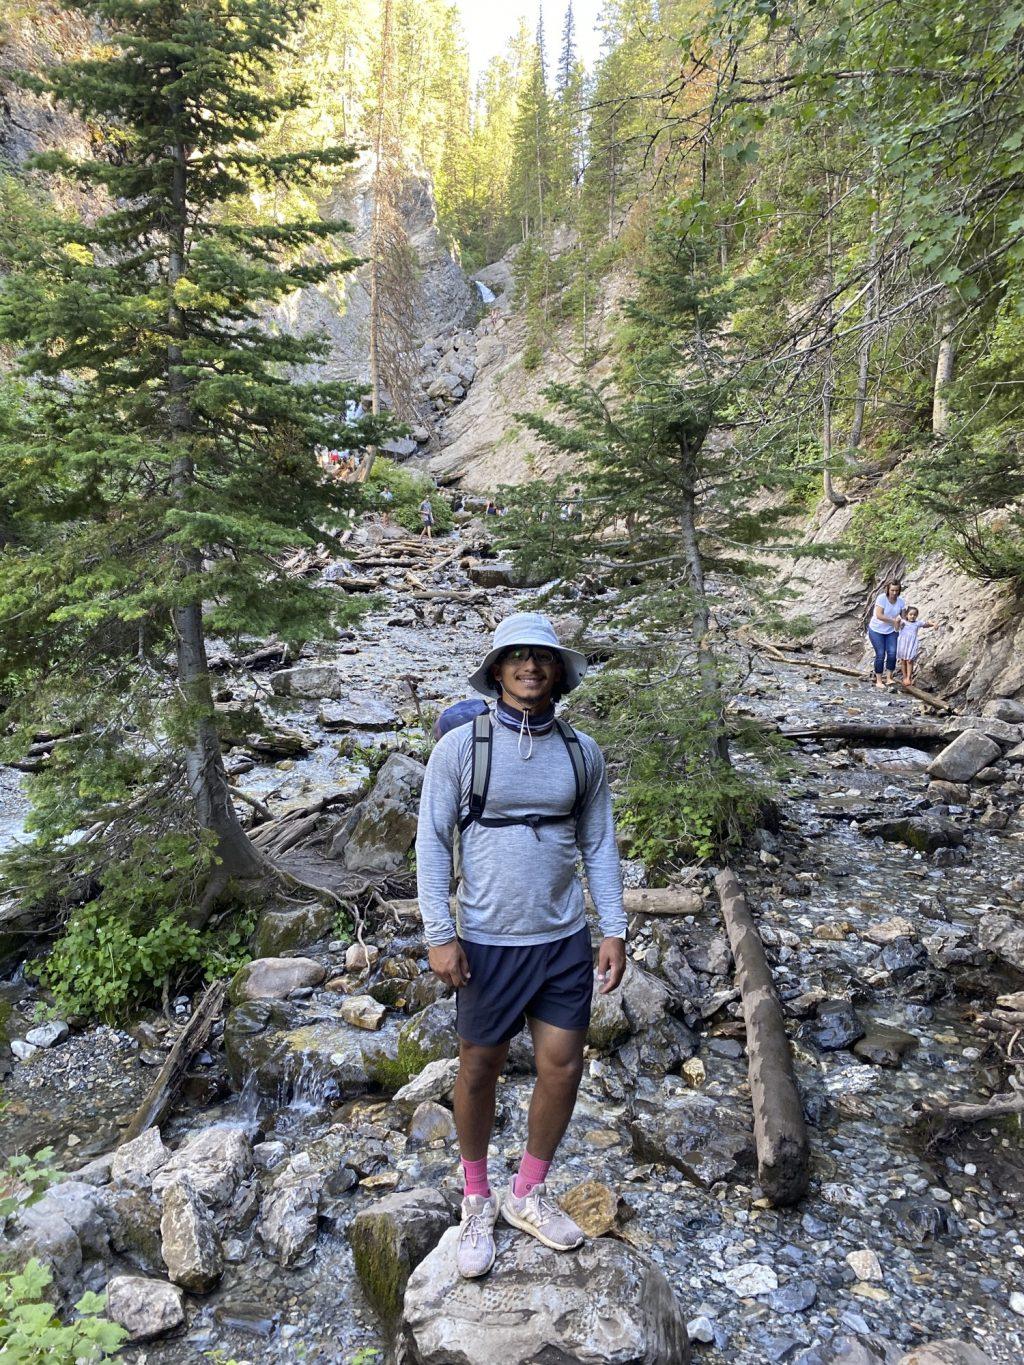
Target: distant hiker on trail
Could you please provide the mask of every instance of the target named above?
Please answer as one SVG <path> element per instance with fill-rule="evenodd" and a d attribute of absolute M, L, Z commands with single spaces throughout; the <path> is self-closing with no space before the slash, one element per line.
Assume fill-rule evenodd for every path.
<path fill-rule="evenodd" d="M 434 522 L 431 500 L 425 497 L 419 507 L 422 523 L 421 535 L 425 534 L 428 539 L 432 539 L 432 529 Z"/>
<path fill-rule="evenodd" d="M 604 759 L 595 741 L 555 717 L 555 702 L 579 684 L 587 667 L 585 656 L 561 646 L 547 617 L 520 612 L 499 624 L 491 649 L 468 682 L 491 703 L 460 702 L 430 758 L 422 791 L 416 848 L 418 893 L 432 971 L 456 990 L 460 1066 L 453 1100 L 465 1183 L 457 1262 L 467 1279 L 485 1274 L 493 1265 L 499 1200 L 488 1182 L 487 1155 L 494 1122 L 496 1086 L 512 1039 L 528 1020 L 534 1045 L 537 1077 L 528 1115 L 527 1145 L 517 1174 L 499 1206 L 503 1219 L 556 1251 L 581 1246 L 585 1235 L 548 1195 L 545 1180 L 573 1112 L 582 1071 L 593 986 L 593 951 L 575 859 L 581 853 L 603 936 L 598 952 L 600 991 L 605 994 L 619 985 L 626 966 L 622 887 Z M 456 923 L 451 918 L 449 899 L 455 829 L 461 833 Z"/>
<path fill-rule="evenodd" d="M 902 623 L 902 614 L 907 605 L 901 594 L 901 584 L 893 579 L 886 586 L 885 591 L 879 594 L 874 605 L 868 627 L 868 638 L 874 650 L 874 671 L 876 687 L 881 688 L 893 682 L 896 666 L 897 633 Z"/>
<path fill-rule="evenodd" d="M 389 487 L 385 486 L 381 490 L 379 497 L 381 525 L 386 527 L 390 525 L 390 507 L 393 500 L 394 496 Z"/>
<path fill-rule="evenodd" d="M 490 516 L 498 516 L 498 509 L 493 499 L 488 499 L 485 508 L 485 515 Z"/>
<path fill-rule="evenodd" d="M 905 687 L 913 684 L 914 667 L 919 651 L 919 633 L 922 628 L 933 628 L 940 623 L 933 621 L 919 621 L 919 608 L 907 607 L 903 613 L 903 624 L 899 632 L 896 651 L 896 658 L 902 668 L 902 681 Z"/>

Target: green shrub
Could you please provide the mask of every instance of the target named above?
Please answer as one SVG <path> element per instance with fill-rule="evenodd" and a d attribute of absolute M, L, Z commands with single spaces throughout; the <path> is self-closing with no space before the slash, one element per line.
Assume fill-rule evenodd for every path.
<path fill-rule="evenodd" d="M 133 1008 L 157 996 L 164 985 L 175 986 L 192 976 L 210 979 L 229 976 L 250 957 L 245 943 L 252 928 L 252 910 L 242 910 L 226 928 L 198 930 L 185 921 L 184 910 L 196 901 L 214 860 L 209 838 L 181 834 L 165 834 L 154 841 L 138 840 L 126 863 L 109 867 L 97 898 L 72 909 L 63 934 L 47 957 L 30 965 L 40 981 L 52 991 L 58 1010 L 113 1021 L 124 1018 Z"/>
<path fill-rule="evenodd" d="M 454 523 L 451 506 L 447 498 L 425 474 L 377 456 L 368 481 L 368 499 L 371 507 L 380 512 L 387 512 L 401 526 L 410 531 L 419 531 L 422 525 L 419 507 L 425 496 L 430 498 L 433 511 L 435 531 L 446 533 L 452 530 Z M 386 487 L 394 496 L 390 504 L 381 499 L 381 494 Z"/>
<path fill-rule="evenodd" d="M 573 702 L 586 712 L 581 721 L 600 743 L 617 778 L 616 823 L 628 856 L 642 860 L 652 878 L 659 879 L 691 861 L 720 858 L 738 845 L 745 833 L 759 822 L 768 796 L 765 786 L 746 773 L 711 756 L 709 743 L 714 721 L 695 681 L 683 673 L 650 686 L 650 676 L 635 668 L 610 665 L 599 675 L 589 678 Z M 736 741 L 738 748 L 760 748 L 765 759 L 773 757 L 764 736 L 752 728 Z"/>
<path fill-rule="evenodd" d="M 52 1282 L 51 1271 L 33 1257 L 21 1271 L 0 1274 L 0 1358 L 12 1365 L 90 1365 L 111 1359 L 128 1336 L 123 1328 L 105 1318 L 106 1296 L 87 1292 L 74 1306 L 75 1319 L 64 1324 L 44 1294 Z"/>
<path fill-rule="evenodd" d="M 896 559 L 915 564 L 939 545 L 937 518 L 923 508 L 909 483 L 901 480 L 886 486 L 857 507 L 850 520 L 845 537 L 845 546 L 851 560 L 866 578 L 873 579 Z"/>

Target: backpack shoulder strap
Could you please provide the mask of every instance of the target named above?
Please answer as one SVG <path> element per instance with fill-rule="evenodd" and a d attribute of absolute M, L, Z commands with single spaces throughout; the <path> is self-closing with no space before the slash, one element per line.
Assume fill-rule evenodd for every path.
<path fill-rule="evenodd" d="M 469 807 L 468 813 L 459 821 L 460 833 L 482 815 L 485 807 L 491 771 L 493 733 L 490 712 L 485 710 L 474 718 L 471 758 L 471 781 Z"/>
<path fill-rule="evenodd" d="M 574 730 L 566 721 L 556 718 L 555 725 L 565 745 L 572 766 L 576 792 L 572 813 L 572 818 L 577 822 L 582 811 L 586 795 L 587 779 L 586 765 L 580 741 Z"/>

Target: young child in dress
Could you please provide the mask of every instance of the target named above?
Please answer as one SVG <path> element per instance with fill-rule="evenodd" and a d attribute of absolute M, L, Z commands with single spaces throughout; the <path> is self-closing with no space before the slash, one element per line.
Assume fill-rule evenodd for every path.
<path fill-rule="evenodd" d="M 903 614 L 903 623 L 898 636 L 896 658 L 902 668 L 902 683 L 906 686 L 912 684 L 915 664 L 919 650 L 919 631 L 923 628 L 932 628 L 940 624 L 934 621 L 919 621 L 919 610 L 915 607 L 908 607 Z"/>

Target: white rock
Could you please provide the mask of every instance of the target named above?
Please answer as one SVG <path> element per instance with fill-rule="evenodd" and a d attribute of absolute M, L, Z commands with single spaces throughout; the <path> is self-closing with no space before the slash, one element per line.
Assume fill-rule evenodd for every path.
<path fill-rule="evenodd" d="M 183 1292 L 174 1285 L 137 1276 L 122 1275 L 111 1279 L 107 1286 L 107 1312 L 109 1317 L 127 1330 L 130 1340 L 147 1340 L 173 1330 L 185 1321 Z"/>
<path fill-rule="evenodd" d="M 439 1059 L 428 1064 L 421 1072 L 395 1093 L 394 1103 L 410 1111 L 414 1111 L 424 1100 L 440 1100 L 448 1098 L 451 1094 L 458 1074 L 459 1064 L 458 1059 Z"/>
<path fill-rule="evenodd" d="M 691 1358 L 684 1317 L 664 1273 L 638 1251 L 609 1237 L 590 1240 L 570 1255 L 553 1252 L 511 1229 L 497 1228 L 498 1257 L 493 1271 L 480 1285 L 460 1278 L 455 1264 L 459 1230 L 452 1227 L 410 1276 L 404 1299 L 404 1327 L 416 1361 L 428 1365 L 533 1365 L 539 1361 L 627 1361 L 634 1365 L 687 1365 Z"/>
<path fill-rule="evenodd" d="M 24 1040 L 14 1039 L 10 1045 L 13 1055 L 20 1061 L 27 1061 L 36 1056 L 40 1049 L 34 1045 Z"/>
<path fill-rule="evenodd" d="M 114 1153 L 110 1169 L 111 1181 L 116 1184 L 125 1184 L 147 1188 L 151 1183 L 153 1175 L 165 1165 L 171 1156 L 169 1149 L 162 1142 L 158 1128 L 153 1127 L 146 1130 L 137 1138 L 124 1144 Z"/>
<path fill-rule="evenodd" d="M 740 1264 L 727 1270 L 722 1278 L 726 1286 L 740 1297 L 752 1297 L 771 1292 L 778 1288 L 778 1280 L 775 1271 L 770 1267 L 754 1262 Z"/>
<path fill-rule="evenodd" d="M 1024 1318 L 1024 1293 L 1016 1291 L 1009 1295 L 1009 1305 L 1012 1311 L 1018 1315 Z"/>
<path fill-rule="evenodd" d="M 181 1176 L 165 1192 L 160 1226 L 162 1256 L 172 1282 L 193 1293 L 204 1294 L 212 1289 L 223 1272 L 224 1260 L 219 1237 L 212 1214 L 185 1176 Z"/>
<path fill-rule="evenodd" d="M 881 1282 L 883 1278 L 883 1273 L 880 1261 L 875 1251 L 870 1248 L 861 1248 L 848 1253 L 845 1258 L 847 1263 L 860 1281 L 869 1282 Z"/>
<path fill-rule="evenodd" d="M 159 1194 L 184 1174 L 194 1189 L 209 1205 L 223 1205 L 231 1200 L 239 1184 L 253 1169 L 253 1154 L 248 1138 L 240 1128 L 216 1125 L 190 1134 L 153 1180 L 153 1191 Z"/>
<path fill-rule="evenodd" d="M 371 1032 L 377 1030 L 382 1026 L 387 1013 L 386 1007 L 371 996 L 347 996 L 342 1002 L 340 1008 L 341 1017 L 348 1023 Z"/>
<path fill-rule="evenodd" d="M 30 1030 L 26 1035 L 26 1041 L 36 1047 L 41 1048 L 49 1048 L 65 1040 L 69 1035 L 69 1028 L 66 1022 L 58 1020 L 53 1020 L 42 1024 Z"/>
<path fill-rule="evenodd" d="M 303 957 L 287 958 L 268 957 L 253 960 L 238 970 L 231 984 L 232 999 L 236 1001 L 270 998 L 284 998 L 296 989 L 319 986 L 326 977 L 326 969 L 313 959 Z"/>
<path fill-rule="evenodd" d="M 714 1330 L 711 1321 L 707 1316 L 702 1315 L 694 1318 L 687 1323 L 687 1331 L 691 1341 L 703 1344 L 712 1344 L 714 1340 Z"/>

